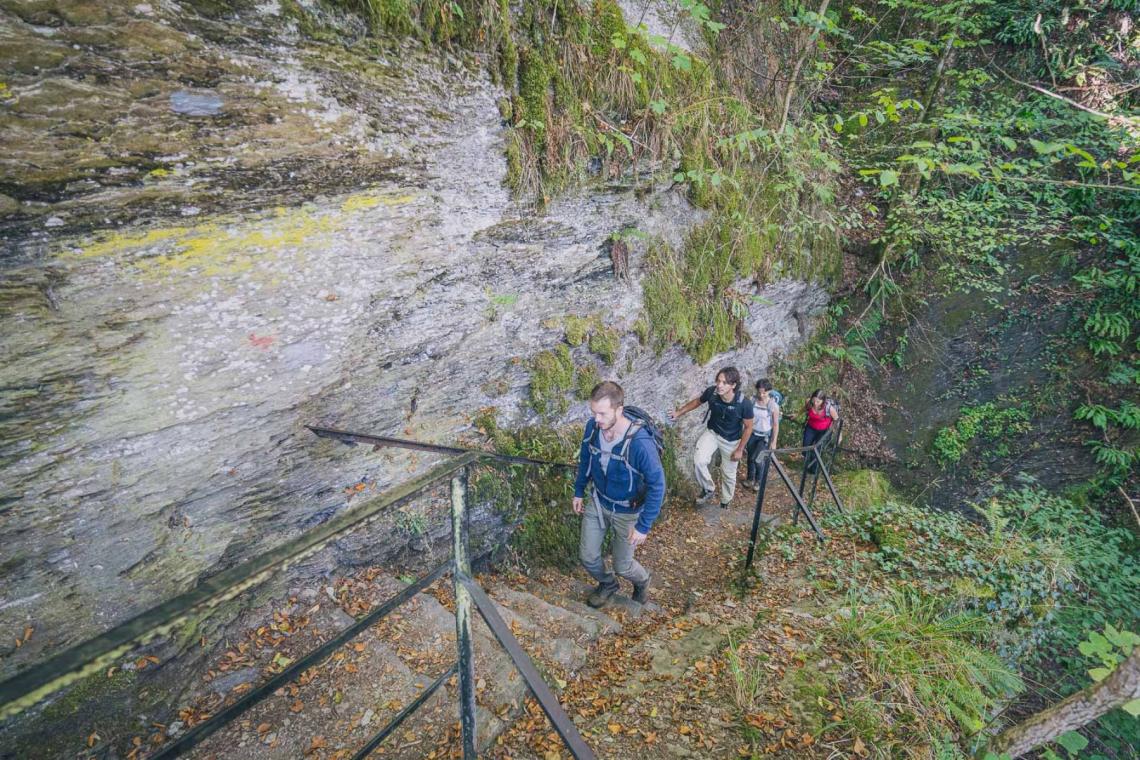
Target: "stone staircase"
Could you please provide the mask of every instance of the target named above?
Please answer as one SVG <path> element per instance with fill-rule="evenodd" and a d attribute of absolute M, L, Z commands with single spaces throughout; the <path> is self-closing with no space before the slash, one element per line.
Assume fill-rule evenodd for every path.
<path fill-rule="evenodd" d="M 243 719 L 205 741 L 190 756 L 197 758 L 348 758 L 455 660 L 455 625 L 449 584 L 440 584 L 436 591 L 419 595 L 325 661 L 318 674 L 282 690 L 245 714 Z M 480 579 L 503 618 L 556 695 L 586 667 L 592 645 L 602 636 L 621 632 L 623 623 L 657 607 L 651 604 L 643 606 L 618 593 L 603 610 L 594 610 L 581 601 L 593 586 L 582 581 L 570 581 L 565 592 L 529 579 L 488 576 Z M 508 656 L 476 612 L 474 625 L 477 725 L 480 753 L 492 746 L 499 734 L 522 713 L 528 690 Z M 434 750 L 440 753 L 457 731 L 457 684 L 453 678 L 385 741 L 376 757 L 429 758 Z M 352 622 L 352 618 L 328 596 L 321 594 L 307 601 L 310 624 L 295 635 L 326 639 Z M 403 582 L 382 574 L 369 581 L 374 604 L 400 591 Z M 231 674 L 214 678 L 205 688 L 226 687 L 220 697 L 232 697 L 242 693 Z"/>

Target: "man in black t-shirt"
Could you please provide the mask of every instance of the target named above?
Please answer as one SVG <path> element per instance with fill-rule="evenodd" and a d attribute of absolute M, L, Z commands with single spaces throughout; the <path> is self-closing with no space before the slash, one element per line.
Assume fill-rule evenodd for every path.
<path fill-rule="evenodd" d="M 721 454 L 720 506 L 727 509 L 735 493 L 737 464 L 742 458 L 754 424 L 753 403 L 740 392 L 740 373 L 735 367 L 726 367 L 716 374 L 716 383 L 669 415 L 674 420 L 704 404 L 709 404 L 707 428 L 698 439 L 694 456 L 695 475 L 703 490 L 699 503 L 709 503 L 714 493 L 714 484 L 709 468 L 714 453 L 719 450 Z"/>

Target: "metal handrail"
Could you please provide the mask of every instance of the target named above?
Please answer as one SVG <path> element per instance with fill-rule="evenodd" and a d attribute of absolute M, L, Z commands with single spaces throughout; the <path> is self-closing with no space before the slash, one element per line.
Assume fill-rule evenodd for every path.
<path fill-rule="evenodd" d="M 159 750 L 157 758 L 173 758 L 187 751 L 314 665 L 449 572 L 453 575 L 456 605 L 457 661 L 361 747 L 355 758 L 365 758 L 454 674 L 458 674 L 464 758 L 476 757 L 475 684 L 470 607 L 479 612 L 575 758 L 593 760 L 594 755 L 482 588 L 473 580 L 468 556 L 467 513 L 468 471 L 473 464 L 486 460 L 535 466 L 574 467 L 568 464 L 306 425 L 316 435 L 354 445 L 392 446 L 452 455 L 456 457 L 356 510 L 346 511 L 318 527 L 243 564 L 202 581 L 198 587 L 154 607 L 111 629 L 0 683 L 0 719 L 18 713 L 77 680 L 98 671 L 130 649 L 165 634 L 191 615 L 218 605 L 324 547 L 342 535 L 370 523 L 392 507 L 400 505 L 446 477 L 451 476 L 452 557 L 362 617 L 327 642 L 290 664 L 280 673 Z M 804 478 L 797 492 L 778 455 L 810 451 L 818 467 L 809 500 L 812 504 L 821 472 L 838 509 L 844 510 L 822 455 L 829 453 L 833 464 L 842 424 L 840 420 L 833 435 L 810 447 L 792 447 L 761 451 L 756 458 L 764 460 L 745 572 L 751 567 L 770 463 L 789 491 L 821 542 L 825 538 L 803 497 Z"/>
<path fill-rule="evenodd" d="M 337 649 L 383 618 L 452 570 L 451 562 L 445 562 L 426 574 L 343 630 L 339 634 L 311 652 L 293 662 L 273 678 L 248 692 L 235 702 L 191 729 L 171 743 L 163 746 L 153 760 L 176 757 L 200 743 L 244 712 L 328 657 Z"/>
<path fill-rule="evenodd" d="M 796 504 L 795 521 L 803 515 L 822 544 L 826 539 L 812 512 L 819 477 L 822 473 L 833 501 L 840 512 L 846 512 L 830 474 L 839 445 L 843 424 L 843 419 L 839 419 L 822 441 L 806 447 L 792 447 L 762 450 L 756 454 L 755 461 L 762 465 L 747 553 L 742 574 L 747 575 L 753 564 L 766 492 L 770 466 L 774 468 Z M 798 489 L 794 487 L 785 467 L 778 457 L 781 453 L 811 452 L 811 457 L 816 462 L 810 497 L 805 501 L 803 494 L 809 465 L 807 456 Z M 829 460 L 826 465 L 823 458 L 829 454 Z"/>
<path fill-rule="evenodd" d="M 539 466 L 572 467 L 568 464 L 309 426 L 316 435 L 352 445 L 359 443 L 406 448 L 455 455 L 455 459 L 433 469 L 359 509 L 348 511 L 288 542 L 241 565 L 202 581 L 196 588 L 152 608 L 109 631 L 80 644 L 0 683 L 0 718 L 17 714 L 79 679 L 97 672 L 132 648 L 167 633 L 192 614 L 214 607 L 323 547 L 335 539 L 376 519 L 381 513 L 408 500 L 450 475 L 453 531 L 452 557 L 265 682 L 173 741 L 159 748 L 156 758 L 173 758 L 186 752 L 316 664 L 448 573 L 454 577 L 458 661 L 362 746 L 355 758 L 365 758 L 452 676 L 458 673 L 464 758 L 476 757 L 474 655 L 469 607 L 474 603 L 575 758 L 593 760 L 594 755 L 478 584 L 471 577 L 471 563 L 467 555 L 467 486 L 469 467 L 484 460 Z"/>
<path fill-rule="evenodd" d="M 392 447 L 454 455 L 473 453 L 489 459 L 511 463 L 574 469 L 576 465 L 501 453 L 468 448 L 425 443 L 409 439 L 387 436 L 360 433 L 316 426 L 306 425 L 305 427 L 319 437 L 334 439 L 351 446 L 361 443 L 370 444 L 376 447 Z"/>
<path fill-rule="evenodd" d="M 361 508 L 343 512 L 325 523 L 247 562 L 203 580 L 195 588 L 147 610 L 106 632 L 81 643 L 0 683 L 0 719 L 19 713 L 60 689 L 88 675 L 100 671 L 130 649 L 170 632 L 178 623 L 206 608 L 214 607 L 321 549 L 337 538 L 370 522 L 385 512 L 408 501 L 425 488 L 478 460 L 479 454 L 467 454 L 436 467 L 423 475 L 397 487 Z"/>

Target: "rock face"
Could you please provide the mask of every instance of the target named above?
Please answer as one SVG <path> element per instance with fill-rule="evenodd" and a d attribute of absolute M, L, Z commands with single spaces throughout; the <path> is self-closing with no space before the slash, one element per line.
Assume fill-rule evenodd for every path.
<path fill-rule="evenodd" d="M 660 414 L 709 383 L 712 373 L 675 349 L 656 357 L 628 333 L 640 312 L 644 245 L 631 246 L 629 281 L 615 279 L 606 242 L 613 232 L 633 228 L 677 245 L 700 216 L 677 191 L 645 179 L 632 186 L 597 187 L 556 201 L 541 214 L 513 200 L 505 188 L 498 90 L 474 63 L 406 43 L 351 40 L 363 30 L 344 21 L 345 45 L 304 39 L 276 2 L 236 15 L 222 4 L 0 1 L 0 51 L 11 74 L 0 102 L 3 262 L 0 277 L 0 542 L 4 547 L 0 615 L 0 677 L 102 630 L 349 507 L 344 487 L 367 481 L 382 489 L 430 463 L 424 456 L 365 456 L 308 434 L 306 422 L 441 442 L 455 439 L 478 409 L 493 405 L 510 424 L 536 421 L 528 400 L 529 358 L 561 341 L 567 315 L 598 315 L 624 335 L 613 364 L 598 371 L 625 384 L 632 401 Z M 748 321 L 753 344 L 714 361 L 762 371 L 770 358 L 803 340 L 802 322 L 827 301 L 822 290 L 787 280 L 767 287 Z M 28 625 L 37 633 L 18 650 L 11 644 Z M 583 418 L 580 403 L 554 422 Z"/>

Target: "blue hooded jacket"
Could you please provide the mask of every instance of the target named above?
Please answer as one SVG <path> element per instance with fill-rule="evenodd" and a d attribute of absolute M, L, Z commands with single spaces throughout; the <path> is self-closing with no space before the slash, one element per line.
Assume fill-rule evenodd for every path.
<path fill-rule="evenodd" d="M 602 471 L 599 452 L 591 452 L 590 445 L 596 434 L 596 424 L 592 419 L 587 422 L 579 455 L 578 472 L 573 494 L 579 498 L 585 497 L 587 482 L 592 483 L 602 505 L 612 511 L 628 514 L 639 513 L 636 530 L 647 535 L 661 510 L 666 488 L 665 473 L 652 435 L 640 426 L 629 443 L 627 453 L 630 467 L 616 458 L 611 458 L 606 472 Z M 615 502 L 628 503 L 638 495 L 643 481 L 645 485 L 645 501 L 639 508 L 624 506 Z M 625 443 L 618 443 L 613 453 L 618 454 Z"/>

